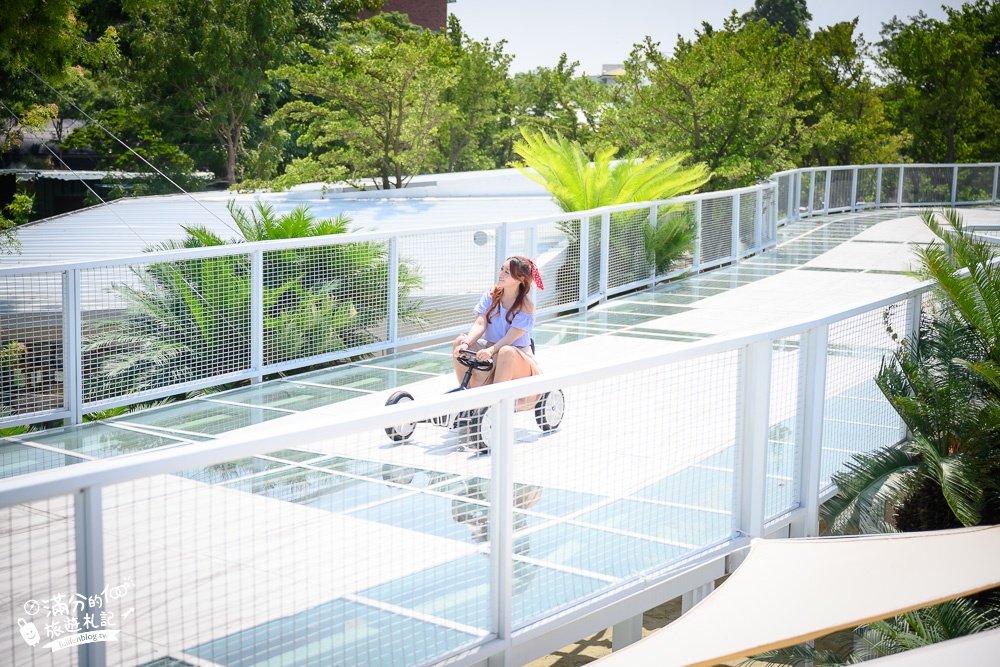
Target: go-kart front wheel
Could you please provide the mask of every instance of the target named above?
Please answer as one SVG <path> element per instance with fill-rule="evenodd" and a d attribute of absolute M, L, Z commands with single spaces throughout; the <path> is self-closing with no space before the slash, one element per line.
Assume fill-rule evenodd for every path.
<path fill-rule="evenodd" d="M 494 425 L 493 410 L 491 407 L 471 411 L 471 418 L 469 422 L 469 446 L 484 454 L 490 451 L 494 437 L 493 431 Z"/>
<path fill-rule="evenodd" d="M 395 442 L 401 442 L 406 440 L 414 433 L 417 423 L 413 422 L 390 426 L 385 429 L 386 434 Z M 405 391 L 397 391 L 390 396 L 386 403 L 387 406 L 414 401 L 413 395 Z"/>
<path fill-rule="evenodd" d="M 544 433 L 555 429 L 560 425 L 565 413 L 565 399 L 562 390 L 557 390 L 543 394 L 539 399 L 535 407 L 535 419 L 538 426 Z"/>

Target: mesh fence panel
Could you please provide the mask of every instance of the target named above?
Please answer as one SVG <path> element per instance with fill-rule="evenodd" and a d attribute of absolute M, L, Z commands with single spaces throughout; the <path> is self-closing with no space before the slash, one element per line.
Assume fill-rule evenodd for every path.
<path fill-rule="evenodd" d="M 815 174 L 815 180 L 812 195 L 812 210 L 815 212 L 825 212 L 826 199 L 825 199 L 828 186 L 827 179 L 827 171 L 822 171 L 818 170 L 814 172 Z"/>
<path fill-rule="evenodd" d="M 778 196 L 775 188 L 768 188 L 763 191 L 762 195 L 761 240 L 764 245 L 776 242 L 777 227 L 777 223 L 781 218 L 780 214 L 781 200 L 775 201 L 776 196 Z M 787 198 L 783 201 L 787 202 Z"/>
<path fill-rule="evenodd" d="M 733 529 L 738 353 L 732 352 L 623 375 L 601 381 L 561 388 L 565 417 L 557 429 L 545 432 L 536 424 L 552 412 L 544 407 L 515 418 L 513 462 L 514 488 L 524 490 L 515 500 L 515 582 L 514 621 L 517 628 L 554 613 L 557 609 L 686 557 L 692 551 L 731 537 Z"/>
<path fill-rule="evenodd" d="M 468 326 L 473 317 L 473 310 L 484 292 L 496 282 L 496 231 L 493 227 L 478 231 L 457 231 L 427 232 L 403 236 L 399 240 L 399 252 L 401 267 L 405 264 L 412 283 L 408 291 L 408 300 L 399 302 L 402 309 L 406 303 L 407 315 L 399 322 L 398 331 L 401 338 L 457 327 Z"/>
<path fill-rule="evenodd" d="M 588 296 L 592 297 L 598 295 L 600 291 L 601 239 L 602 235 L 602 216 L 592 216 L 589 218 L 588 275 Z"/>
<path fill-rule="evenodd" d="M 424 665 L 482 641 L 491 627 L 489 588 L 489 458 L 462 449 L 468 429 L 420 424 L 408 441 L 397 444 L 381 429 L 301 444 L 286 449 L 111 487 L 105 493 L 106 578 L 112 583 L 130 576 L 135 585 L 132 623 L 110 664 L 143 664 L 152 660 L 201 660 L 220 665 L 255 664 Z"/>
<path fill-rule="evenodd" d="M 82 362 L 84 401 L 91 403 L 135 392 L 158 389 L 179 383 L 227 375 L 247 370 L 251 362 L 250 309 L 250 259 L 243 255 L 177 261 L 101 267 L 81 271 L 81 288 L 87 309 L 83 314 L 83 358 Z"/>
<path fill-rule="evenodd" d="M 857 174 L 858 181 L 856 195 L 856 204 L 861 207 L 866 207 L 874 205 L 877 199 L 878 175 L 878 168 L 859 168 Z"/>
<path fill-rule="evenodd" d="M 654 249 L 656 276 L 663 276 L 669 273 L 689 268 L 693 265 L 693 247 L 697 231 L 695 214 L 699 204 L 695 201 L 672 206 L 660 206 L 657 210 L 657 231 Z M 668 241 L 667 237 L 684 228 L 691 233 L 691 241 L 678 253 Z"/>
<path fill-rule="evenodd" d="M 951 189 L 953 170 L 949 167 L 905 167 L 903 181 L 903 204 L 942 203 L 951 201 Z"/>
<path fill-rule="evenodd" d="M 774 341 L 772 345 L 772 371 L 771 375 L 769 429 L 767 460 L 767 476 L 765 488 L 765 520 L 769 521 L 797 507 L 799 495 L 801 453 L 801 417 L 798 408 L 801 389 L 800 366 L 800 335 Z"/>
<path fill-rule="evenodd" d="M 83 629 L 76 574 L 74 501 L 72 496 L 62 496 L 28 504 L 0 509 L 0 621 L 5 629 L 0 635 L 0 662 L 7 665 L 42 666 L 68 666 L 77 664 L 77 649 L 71 646 L 54 652 L 45 645 L 67 637 Z M 84 607 L 89 611 L 89 599 L 84 599 Z M 94 619 L 100 622 L 99 609 Z"/>
<path fill-rule="evenodd" d="M 541 272 L 546 289 L 536 295 L 536 307 L 541 308 L 576 303 L 580 297 L 580 219 L 540 224 L 537 228 L 539 255 L 535 258 Z"/>
<path fill-rule="evenodd" d="M 611 213 L 610 218 L 608 285 L 609 290 L 618 287 L 649 279 L 651 275 L 650 263 L 647 259 L 646 236 L 650 223 L 648 207 L 633 210 Z"/>
<path fill-rule="evenodd" d="M 721 198 L 707 199 L 702 200 L 700 247 L 700 254 L 702 265 L 728 258 L 733 256 L 732 239 L 732 214 L 733 200 L 731 196 L 719 197 Z"/>
<path fill-rule="evenodd" d="M 852 193 L 853 169 L 833 169 L 830 173 L 830 181 L 829 185 L 830 193 L 829 206 L 831 210 L 850 208 L 853 206 Z"/>
<path fill-rule="evenodd" d="M 757 216 L 757 192 L 744 192 L 739 195 L 739 247 L 738 252 L 741 253 L 755 248 Z"/>
<path fill-rule="evenodd" d="M 842 469 L 844 464 L 856 453 L 868 452 L 897 443 L 902 438 L 901 421 L 874 381 L 884 358 L 897 348 L 892 334 L 902 337 L 906 315 L 906 303 L 901 302 L 887 308 L 871 311 L 831 325 L 829 335 L 821 465 L 821 489 L 828 486 L 832 474 Z"/>
<path fill-rule="evenodd" d="M 802 171 L 800 174 L 800 185 L 798 195 L 798 206 L 802 212 L 809 210 L 811 201 L 811 189 L 812 171 Z"/>
<path fill-rule="evenodd" d="M 341 351 L 347 348 L 386 340 L 390 267 L 387 242 L 365 242 L 268 252 L 263 254 L 263 363 L 268 365 Z M 416 284 L 411 264 L 400 263 L 399 311 L 405 320 L 410 313 L 409 294 Z"/>
<path fill-rule="evenodd" d="M 900 190 L 899 168 L 888 167 L 882 169 L 881 198 L 881 205 L 883 206 L 896 204 L 899 200 Z"/>
<path fill-rule="evenodd" d="M 779 176 L 778 182 L 777 195 L 777 215 L 779 221 L 784 221 L 788 219 L 791 213 L 789 209 L 789 191 L 795 178 L 791 175 Z"/>
<path fill-rule="evenodd" d="M 958 188 L 956 202 L 973 202 L 992 201 L 993 195 L 993 186 L 995 171 L 995 167 L 963 167 L 959 166 L 957 182 Z"/>
<path fill-rule="evenodd" d="M 0 280 L 1 299 L 0 312 L 0 417 L 24 415 L 63 408 L 63 297 L 62 276 L 59 272 L 10 277 Z"/>

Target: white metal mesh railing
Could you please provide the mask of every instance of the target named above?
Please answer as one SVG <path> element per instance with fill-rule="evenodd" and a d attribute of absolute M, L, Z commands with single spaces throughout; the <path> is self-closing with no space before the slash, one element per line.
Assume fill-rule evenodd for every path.
<path fill-rule="evenodd" d="M 880 363 L 912 325 L 925 285 L 836 315 L 680 348 L 443 396 L 406 367 L 345 367 L 314 372 L 293 382 L 247 387 L 129 418 L 129 427 L 159 432 L 181 428 L 193 438 L 219 436 L 212 442 L 135 453 L 127 459 L 86 463 L 14 478 L 0 485 L 0 581 L 6 581 L 10 628 L 27 602 L 66 592 L 101 599 L 107 629 L 121 629 L 121 641 L 98 642 L 94 664 L 144 664 L 156 660 L 201 660 L 223 665 L 270 660 L 277 664 L 427 664 L 468 650 L 484 659 L 506 645 L 493 640 L 575 618 L 667 577 L 702 554 L 731 550 L 816 508 L 833 472 L 852 453 L 894 443 L 904 436 L 900 421 L 872 384 Z M 344 390 L 363 381 L 367 391 L 384 392 L 407 383 L 420 400 L 380 409 L 384 394 L 279 421 L 293 405 L 303 410 L 328 404 L 315 392 Z M 11 664 L 51 664 L 15 631 L 0 640 L 0 659 Z M 95 434 L 73 450 L 87 456 L 110 456 L 121 449 Z M 397 442 L 384 430 L 419 421 L 408 438 Z M 822 428 L 811 432 L 805 422 L 818 405 Z M 826 341 L 819 354 L 805 355 L 804 345 Z"/>
<path fill-rule="evenodd" d="M 609 295 L 730 262 L 775 245 L 777 224 L 813 214 L 870 207 L 996 202 L 998 164 L 971 165 L 882 165 L 804 169 L 778 174 L 761 186 L 588 212 L 494 225 L 423 229 L 419 232 L 369 233 L 150 254 L 139 257 L 65 265 L 0 269 L 0 424 L 8 425 L 66 419 L 77 423 L 86 412 L 303 367 L 450 335 L 465 327 L 470 310 L 506 255 L 526 252 L 537 260 L 547 287 L 537 304 L 540 315 L 587 307 Z M 662 261 L 656 229 L 682 218 L 694 228 L 694 246 L 669 264 Z"/>

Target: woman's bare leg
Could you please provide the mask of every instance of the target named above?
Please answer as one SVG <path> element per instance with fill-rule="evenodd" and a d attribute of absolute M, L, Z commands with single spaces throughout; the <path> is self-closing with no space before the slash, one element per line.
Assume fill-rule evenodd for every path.
<path fill-rule="evenodd" d="M 458 383 L 461 384 L 468 369 L 468 368 L 460 363 L 457 358 L 457 351 L 459 346 L 463 341 L 462 337 L 457 337 L 453 342 L 452 349 L 453 366 Z M 488 375 L 487 371 L 474 370 L 468 386 L 470 388 L 481 386 Z M 469 348 L 474 351 L 479 348 L 478 343 Z"/>
<path fill-rule="evenodd" d="M 518 350 L 510 346 L 505 346 L 497 352 L 495 361 L 496 367 L 494 378 L 494 382 L 503 382 L 532 375 L 532 368 L 530 364 Z"/>

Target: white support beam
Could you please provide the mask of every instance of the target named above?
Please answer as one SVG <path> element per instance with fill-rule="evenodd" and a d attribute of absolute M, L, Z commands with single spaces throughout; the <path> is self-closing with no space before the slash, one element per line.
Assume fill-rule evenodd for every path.
<path fill-rule="evenodd" d="M 105 587 L 104 575 L 102 487 L 97 486 L 80 489 L 75 496 L 75 544 L 77 587 L 76 592 L 88 599 L 102 596 Z M 106 663 L 106 643 L 100 641 L 78 645 L 78 660 L 81 667 L 104 667 Z M 94 615 L 94 610 L 87 606 L 77 609 L 79 628 L 86 628 L 84 614 Z"/>
<path fill-rule="evenodd" d="M 610 213 L 604 212 L 601 216 L 600 259 L 599 288 L 599 299 L 602 303 L 607 300 L 610 264 Z"/>
<path fill-rule="evenodd" d="M 81 269 L 68 269 L 62 273 L 63 311 L 63 396 L 64 408 L 69 410 L 71 416 L 65 421 L 69 424 L 79 424 L 83 422 L 82 405 L 83 401 L 81 295 Z"/>
<path fill-rule="evenodd" d="M 251 379 L 251 384 L 259 384 L 263 377 L 261 370 L 264 365 L 263 350 L 264 346 L 263 333 L 264 328 L 263 319 L 263 250 L 258 248 L 251 252 L 250 257 L 251 264 L 250 283 L 250 316 L 251 320 L 250 326 L 251 369 L 255 372 Z"/>
<path fill-rule="evenodd" d="M 681 613 L 685 614 L 715 590 L 715 583 L 712 581 L 686 592 L 682 595 L 681 604 Z"/>
<path fill-rule="evenodd" d="M 643 614 L 631 617 L 613 625 L 612 632 L 612 651 L 617 651 L 641 640 L 643 628 Z"/>
<path fill-rule="evenodd" d="M 490 522 L 489 532 L 490 536 L 491 606 L 493 613 L 491 630 L 504 645 L 504 652 L 490 658 L 488 667 L 513 667 L 513 574 L 514 488 L 512 467 L 514 399 L 504 398 L 492 406 L 493 418 L 493 430 L 491 447 Z"/>
<path fill-rule="evenodd" d="M 772 341 L 764 338 L 742 348 L 740 368 L 740 397 L 738 423 L 739 448 L 734 519 L 738 522 L 736 528 L 749 537 L 764 537 L 766 470 L 769 430 Z"/>
<path fill-rule="evenodd" d="M 790 527 L 791 537 L 816 537 L 819 533 L 819 495 L 822 453 L 822 440 L 824 415 L 828 337 L 828 325 L 822 325 L 805 332 L 800 339 L 799 371 L 801 380 L 799 384 L 798 409 L 802 417 L 800 430 L 796 435 L 796 448 L 800 451 L 798 501 L 799 507 L 804 510 L 803 516 Z"/>

